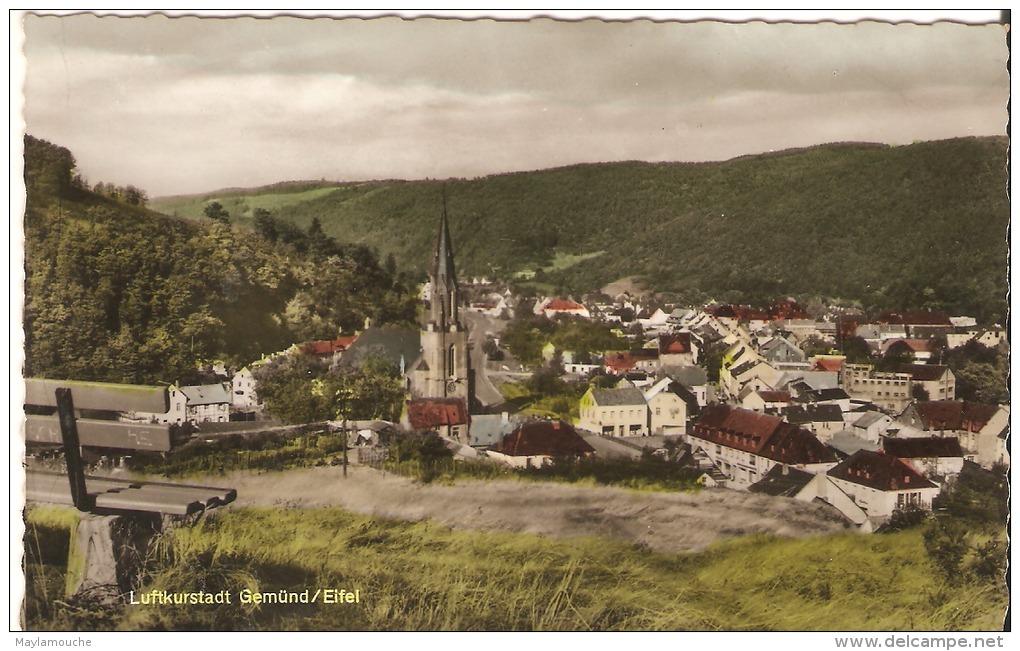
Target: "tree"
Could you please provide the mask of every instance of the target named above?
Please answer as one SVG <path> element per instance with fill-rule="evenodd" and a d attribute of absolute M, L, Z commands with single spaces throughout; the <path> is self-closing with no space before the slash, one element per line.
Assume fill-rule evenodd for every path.
<path fill-rule="evenodd" d="M 216 201 L 211 201 L 204 209 L 204 215 L 209 219 L 217 223 L 228 224 L 230 223 L 230 215 L 220 203 Z"/>

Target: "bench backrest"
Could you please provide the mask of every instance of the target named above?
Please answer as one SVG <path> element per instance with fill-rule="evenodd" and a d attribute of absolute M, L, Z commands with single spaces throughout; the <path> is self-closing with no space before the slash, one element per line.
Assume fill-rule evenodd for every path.
<path fill-rule="evenodd" d="M 168 390 L 164 387 L 127 385 L 43 379 L 27 379 L 25 406 L 57 408 L 56 389 L 63 388 L 71 390 L 74 409 L 117 412 L 166 413 L 170 408 Z M 167 452 L 171 449 L 171 425 L 78 418 L 76 421 L 80 445 L 119 449 Z M 26 420 L 26 443 L 63 444 L 59 416 L 27 415 Z"/>

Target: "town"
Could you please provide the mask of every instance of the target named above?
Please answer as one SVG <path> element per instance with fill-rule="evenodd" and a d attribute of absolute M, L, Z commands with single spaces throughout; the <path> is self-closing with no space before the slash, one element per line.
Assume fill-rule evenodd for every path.
<path fill-rule="evenodd" d="M 438 230 L 427 282 L 421 288 L 424 322 L 420 330 L 375 325 L 331 340 L 301 342 L 236 369 L 213 363 L 206 371 L 215 380 L 203 385 L 170 386 L 167 413 L 125 412 L 121 420 L 180 425 L 193 441 L 263 431 L 276 416 L 261 398 L 258 379 L 265 369 L 302 360 L 326 366 L 384 364 L 401 369 L 400 420 L 384 421 L 378 402 L 340 408 L 330 424 L 354 432 L 343 450 L 351 464 L 380 460 L 397 432 L 437 434 L 457 462 L 503 464 L 512 468 L 536 468 L 583 458 L 636 459 L 649 454 L 694 472 L 700 485 L 828 504 L 860 532 L 874 532 L 900 511 L 931 511 L 941 491 L 951 486 L 967 464 L 989 471 L 1006 467 L 1009 405 L 957 399 L 957 377 L 944 361 L 960 351 L 1005 350 L 1008 344 L 1001 325 L 979 326 L 973 318 L 923 309 L 868 315 L 835 310 L 811 315 L 792 298 L 761 308 L 723 303 L 696 307 L 649 303 L 625 293 L 617 296 L 524 298 L 484 277 L 458 281 L 445 213 Z M 553 385 L 561 410 L 516 409 L 501 392 L 527 385 L 542 375 Z M 523 320 L 565 329 L 583 323 L 589 336 L 576 339 L 586 350 L 573 350 L 533 327 L 525 346 L 508 344 L 506 336 Z M 593 350 L 589 345 L 600 338 L 618 342 L 617 349 Z M 546 398 L 540 385 L 528 402 L 540 403 Z M 555 388 L 574 387 L 569 402 Z"/>

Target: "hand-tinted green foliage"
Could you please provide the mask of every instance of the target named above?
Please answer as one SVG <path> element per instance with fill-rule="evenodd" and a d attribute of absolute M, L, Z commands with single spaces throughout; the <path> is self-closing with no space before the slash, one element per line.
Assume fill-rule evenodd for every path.
<path fill-rule="evenodd" d="M 513 355 L 519 361 L 530 366 L 536 366 L 542 363 L 542 350 L 550 341 L 558 352 L 570 351 L 582 359 L 591 359 L 608 350 L 623 350 L 630 346 L 628 342 L 612 332 L 612 328 L 608 324 L 594 322 L 578 317 L 563 316 L 552 319 L 541 316 L 534 315 L 530 308 L 518 309 L 514 319 L 506 328 L 501 337 L 501 342 Z"/>
<path fill-rule="evenodd" d="M 989 348 L 971 339 L 963 346 L 947 351 L 944 356 L 945 362 L 953 371 L 956 379 L 956 397 L 960 400 L 970 400 L 987 404 L 1003 404 L 1009 401 L 1008 381 L 1009 367 L 1009 357 L 1007 352 L 999 348 Z"/>
<path fill-rule="evenodd" d="M 363 327 L 366 317 L 377 323 L 410 321 L 413 317 L 414 297 L 381 268 L 377 256 L 363 247 L 331 248 L 318 258 L 308 258 L 289 246 L 239 232 L 220 222 L 194 224 L 152 213 L 141 206 L 112 201 L 74 184 L 74 159 L 67 150 L 27 136 L 25 173 L 28 192 L 25 222 L 26 285 L 25 322 L 27 375 L 132 383 L 192 382 L 199 363 L 215 360 L 243 364 L 302 340 L 331 337 Z"/>
<path fill-rule="evenodd" d="M 316 188 L 313 193 L 299 196 L 274 187 L 265 191 L 276 203 L 279 217 L 305 230 L 317 216 L 324 232 L 395 253 L 402 268 L 422 277 L 442 207 L 442 185 L 446 186 L 451 235 L 457 248 L 458 268 L 465 274 L 512 276 L 515 271 L 544 266 L 542 282 L 579 294 L 624 277 L 639 276 L 658 291 L 673 291 L 687 301 L 716 300 L 767 304 L 780 295 L 810 295 L 859 300 L 865 308 L 933 307 L 975 316 L 983 322 L 1001 321 L 1005 314 L 1008 201 L 1005 189 L 1006 138 L 966 138 L 896 147 L 862 144 L 836 144 L 704 164 L 639 163 L 594 164 L 468 180 L 355 183 Z M 550 266 L 561 255 L 598 253 L 560 270 Z M 249 190 L 248 204 L 262 196 Z"/>
<path fill-rule="evenodd" d="M 398 369 L 378 360 L 370 359 L 357 368 L 331 367 L 327 362 L 311 356 L 296 354 L 281 356 L 259 367 L 252 373 L 258 383 L 259 396 L 269 413 L 287 423 L 307 423 L 341 419 L 364 420 L 378 419 L 392 421 L 399 420 L 404 394 Z"/>

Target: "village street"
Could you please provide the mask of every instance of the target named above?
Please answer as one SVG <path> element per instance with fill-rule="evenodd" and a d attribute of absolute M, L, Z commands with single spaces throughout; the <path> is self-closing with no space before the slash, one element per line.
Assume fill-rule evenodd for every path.
<path fill-rule="evenodd" d="M 556 537 L 604 536 L 661 550 L 694 551 L 724 538 L 757 533 L 796 537 L 832 534 L 846 530 L 839 516 L 825 506 L 723 489 L 706 489 L 696 493 L 662 493 L 513 480 L 459 481 L 454 485 L 423 484 L 364 466 L 351 467 L 345 480 L 340 467 L 323 467 L 260 474 L 244 472 L 200 479 L 199 483 L 234 486 L 239 497 L 232 507 L 271 506 L 286 508 L 339 507 L 367 515 L 408 520 L 431 520 L 456 529 L 523 532 Z"/>

